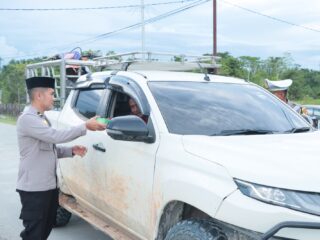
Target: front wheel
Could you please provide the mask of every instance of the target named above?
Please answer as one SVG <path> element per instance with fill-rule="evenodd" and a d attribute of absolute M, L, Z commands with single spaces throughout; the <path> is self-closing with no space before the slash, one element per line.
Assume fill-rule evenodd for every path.
<path fill-rule="evenodd" d="M 60 206 L 58 206 L 56 218 L 56 222 L 54 226 L 55 227 L 61 227 L 67 225 L 69 222 L 72 214 L 68 211 L 62 207 Z"/>
<path fill-rule="evenodd" d="M 178 223 L 171 228 L 168 232 L 166 236 L 165 240 L 228 240 L 226 236 L 221 230 L 221 229 L 211 222 L 207 220 L 185 220 Z"/>

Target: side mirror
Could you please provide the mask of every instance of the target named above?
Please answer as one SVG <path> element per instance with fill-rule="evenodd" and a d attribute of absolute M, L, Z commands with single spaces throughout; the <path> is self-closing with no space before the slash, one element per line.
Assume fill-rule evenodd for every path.
<path fill-rule="evenodd" d="M 146 124 L 145 123 L 142 119 L 134 115 L 129 115 L 127 116 L 122 116 L 113 118 L 109 123 L 107 127 L 107 134 L 112 138 L 116 140 L 129 141 L 148 142 L 152 142 L 149 136 L 149 131 Z"/>

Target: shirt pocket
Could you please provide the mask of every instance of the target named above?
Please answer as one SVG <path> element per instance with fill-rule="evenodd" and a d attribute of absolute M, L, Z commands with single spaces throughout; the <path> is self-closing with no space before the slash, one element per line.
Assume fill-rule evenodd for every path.
<path fill-rule="evenodd" d="M 40 147 L 39 145 L 40 150 L 47 151 L 53 151 L 53 144 L 44 142 L 40 142 Z"/>

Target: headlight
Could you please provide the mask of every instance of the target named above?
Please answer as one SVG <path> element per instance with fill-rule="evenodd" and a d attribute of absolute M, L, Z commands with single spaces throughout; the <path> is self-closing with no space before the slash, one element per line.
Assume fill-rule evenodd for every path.
<path fill-rule="evenodd" d="M 267 203 L 276 205 L 292 209 L 299 211 L 308 213 L 320 216 L 320 194 L 311 192 L 296 191 L 278 188 L 266 186 L 258 184 L 247 182 L 241 180 L 235 179 L 235 181 L 238 186 L 241 193 L 247 196 Z"/>

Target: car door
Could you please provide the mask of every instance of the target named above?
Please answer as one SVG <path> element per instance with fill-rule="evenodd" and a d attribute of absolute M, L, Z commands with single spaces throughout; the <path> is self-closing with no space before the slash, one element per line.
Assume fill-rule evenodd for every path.
<path fill-rule="evenodd" d="M 94 197 L 95 193 L 91 190 L 94 185 L 94 179 L 92 176 L 92 169 L 96 169 L 91 160 L 92 156 L 95 152 L 93 149 L 91 144 L 95 136 L 93 131 L 87 131 L 86 135 L 76 139 L 71 142 L 64 144 L 69 146 L 78 145 L 86 146 L 88 150 L 86 155 L 84 157 L 76 156 L 72 158 L 59 160 L 59 167 L 65 184 L 72 195 L 77 198 L 77 200 L 90 205 L 94 204 Z M 59 128 L 67 128 L 75 125 L 82 124 L 90 118 L 100 113 L 99 107 L 105 96 L 107 90 L 104 88 L 85 88 L 83 89 L 79 89 L 74 92 L 72 98 L 69 98 L 64 107 L 59 120 Z"/>
<path fill-rule="evenodd" d="M 153 180 L 155 164 L 155 158 L 159 143 L 157 139 L 152 143 L 116 140 L 112 138 L 105 132 L 94 132 L 92 140 L 94 144 L 101 146 L 95 149 L 90 160 L 93 166 L 92 173 L 93 179 L 91 188 L 94 193 L 95 205 L 98 211 L 124 228 L 134 232 L 139 235 L 149 239 L 151 232 L 150 230 L 153 223 L 152 219 L 153 199 Z M 145 96 L 141 97 L 142 92 L 140 88 L 138 92 L 131 89 L 116 91 L 113 89 L 109 99 L 106 103 L 106 116 L 115 118 L 119 116 L 130 114 L 127 100 L 131 97 L 135 97 L 138 103 L 139 108 L 143 109 L 144 113 L 148 112 L 148 120 L 147 125 L 148 129 L 154 133 L 155 127 L 152 114 L 147 111 L 145 105 L 147 105 Z M 140 103 L 144 101 L 144 106 Z"/>

